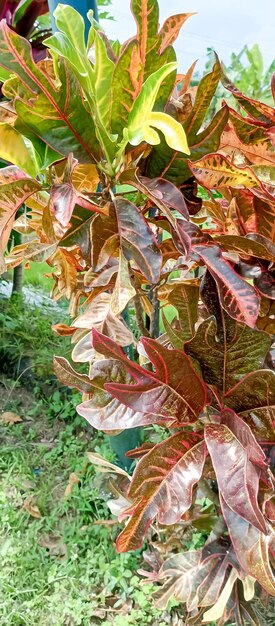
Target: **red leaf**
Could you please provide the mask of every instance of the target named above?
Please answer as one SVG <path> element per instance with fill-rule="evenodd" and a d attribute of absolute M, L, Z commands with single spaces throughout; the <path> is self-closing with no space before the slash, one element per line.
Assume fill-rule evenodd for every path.
<path fill-rule="evenodd" d="M 72 184 L 70 183 L 65 183 L 58 185 L 52 185 L 50 192 L 50 199 L 54 213 L 56 218 L 63 226 L 67 226 L 69 224 L 74 208 L 77 199 L 77 195 Z"/>
<path fill-rule="evenodd" d="M 272 370 L 263 369 L 253 372 L 251 372 L 225 394 L 223 399 L 225 405 L 230 407 L 239 414 L 243 422 L 247 423 L 251 428 L 255 437 L 261 442 L 268 441 L 272 442 L 275 441 L 274 425 L 275 421 L 275 374 Z"/>
<path fill-rule="evenodd" d="M 205 426 L 205 439 L 212 461 L 216 475 L 220 493 L 229 507 L 236 513 L 241 516 L 261 531 L 266 532 L 266 527 L 264 519 L 257 502 L 257 498 L 260 474 L 260 470 L 250 461 L 249 452 L 227 426 L 223 424 L 210 424 Z"/>
<path fill-rule="evenodd" d="M 249 460 L 253 463 L 257 465 L 262 468 L 266 468 L 265 455 L 260 446 L 257 442 L 249 426 L 235 413 L 230 409 L 223 409 L 220 414 L 221 416 L 221 423 L 227 426 L 239 441 L 246 450 Z"/>
<path fill-rule="evenodd" d="M 219 248 L 211 245 L 212 246 L 198 246 L 194 247 L 194 251 L 199 255 L 206 265 L 209 271 L 215 280 L 217 287 L 221 305 L 232 318 L 240 322 L 244 322 L 253 329 L 257 320 L 259 308 L 259 299 L 253 287 L 244 281 L 233 269 L 230 264 L 223 258 Z"/>
<path fill-rule="evenodd" d="M 142 339 L 143 346 L 155 369 L 154 373 L 130 361 L 115 343 L 100 333 L 93 331 L 93 345 L 95 349 L 106 357 L 118 359 L 135 380 L 135 384 L 106 384 L 105 389 L 125 405 L 144 413 L 148 413 L 177 422 L 181 424 L 195 421 L 202 410 L 206 400 L 205 386 L 194 370 L 188 357 L 181 350 L 170 350 L 162 346 L 156 341 L 152 339 Z"/>
<path fill-rule="evenodd" d="M 272 537 L 269 535 L 265 535 L 259 531 L 256 527 L 250 524 L 244 519 L 230 509 L 226 504 L 221 495 L 221 502 L 223 511 L 223 515 L 227 525 L 228 529 L 239 563 L 246 573 L 256 579 L 268 594 L 275 595 L 275 581 L 269 561 L 269 548 Z"/>
<path fill-rule="evenodd" d="M 189 216 L 188 210 L 183 196 L 180 190 L 172 183 L 168 181 L 163 178 L 155 178 L 151 179 L 146 177 L 141 176 L 140 180 L 142 184 L 146 189 L 146 194 L 152 201 L 156 200 L 155 201 L 157 205 L 160 200 L 160 205 L 163 203 L 167 205 L 167 206 L 176 210 L 188 220 Z"/>
<path fill-rule="evenodd" d="M 118 229 L 124 254 L 127 259 L 133 259 L 149 282 L 153 283 L 157 283 L 160 277 L 162 261 L 162 256 L 155 235 L 147 223 L 141 211 L 132 203 L 124 198 L 116 198 L 115 203 L 116 212 L 118 224 Z"/>
<path fill-rule="evenodd" d="M 140 547 L 148 527 L 156 516 L 161 524 L 173 524 L 179 521 L 181 517 L 190 507 L 192 500 L 192 490 L 194 485 L 201 477 L 206 456 L 206 452 L 204 442 L 200 442 L 191 447 L 186 433 L 181 432 L 158 444 L 141 459 L 134 473 L 129 491 L 129 497 L 135 499 L 135 503 L 129 510 L 131 518 L 117 540 L 117 548 L 121 552 Z"/>

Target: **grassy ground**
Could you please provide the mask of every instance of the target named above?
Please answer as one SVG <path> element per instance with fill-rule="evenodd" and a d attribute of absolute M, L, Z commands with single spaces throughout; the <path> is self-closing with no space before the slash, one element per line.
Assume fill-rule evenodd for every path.
<path fill-rule="evenodd" d="M 76 417 L 66 421 L 52 418 L 49 414 L 48 405 L 40 401 L 35 408 L 33 394 L 19 387 L 13 388 L 14 383 L 2 378 L 3 383 L 0 387 L 0 412 L 14 409 L 23 421 L 12 425 L 0 425 L 0 520 L 1 534 L 0 551 L 1 559 L 0 582 L 1 591 L 0 604 L 0 626 L 105 626 L 164 625 L 171 622 L 168 613 L 161 613 L 151 606 L 152 586 L 141 587 L 139 577 L 134 573 L 140 565 L 140 555 L 135 553 L 118 555 L 115 550 L 114 541 L 119 529 L 118 525 L 109 521 L 111 516 L 106 503 L 108 496 L 100 487 L 100 477 L 87 460 L 86 452 L 91 449 L 111 458 L 108 444 L 101 436 L 95 435 Z M 82 481 L 75 485 L 70 495 L 64 496 L 72 472 Z"/>

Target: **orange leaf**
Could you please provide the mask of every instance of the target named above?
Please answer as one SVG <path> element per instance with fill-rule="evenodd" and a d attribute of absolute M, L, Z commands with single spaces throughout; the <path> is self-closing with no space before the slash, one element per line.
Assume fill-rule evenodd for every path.
<path fill-rule="evenodd" d="M 38 507 L 37 506 L 32 504 L 32 500 L 33 496 L 29 496 L 25 501 L 23 505 L 23 509 L 24 509 L 33 517 L 39 519 L 43 516 L 42 515 Z"/>
<path fill-rule="evenodd" d="M 7 425 L 12 425 L 23 421 L 21 417 L 17 414 L 9 411 L 7 412 L 2 413 L 1 418 L 2 423 L 6 424 Z"/>

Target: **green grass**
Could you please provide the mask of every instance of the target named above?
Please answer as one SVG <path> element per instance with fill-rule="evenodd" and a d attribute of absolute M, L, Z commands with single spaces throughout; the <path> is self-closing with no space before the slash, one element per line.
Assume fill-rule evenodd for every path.
<path fill-rule="evenodd" d="M 153 624 L 164 625 L 161 613 L 151 606 L 152 585 L 141 587 L 139 578 L 135 573 L 140 565 L 139 553 L 117 554 L 113 544 L 119 529 L 118 524 L 103 523 L 111 517 L 106 501 L 109 496 L 102 486 L 102 479 L 87 460 L 86 450 L 95 450 L 112 459 L 108 444 L 102 436 L 93 437 L 89 430 L 80 426 L 81 420 L 77 417 L 70 424 L 54 421 L 43 414 L 41 405 L 33 421 L 26 421 L 17 401 L 16 409 L 25 419 L 23 423 L 10 426 L 0 426 L 0 495 L 1 559 L 0 582 L 1 591 L 0 606 L 0 626 L 96 626 L 128 626 Z M 76 473 L 81 480 L 69 497 L 63 497 L 71 472 Z M 32 504 L 38 507 L 42 518 L 32 517 L 23 507 L 24 503 L 32 495 Z M 15 408 L 11 403 L 4 410 Z"/>
<path fill-rule="evenodd" d="M 51 274 L 52 268 L 45 262 L 30 262 L 29 268 L 24 270 L 24 274 L 23 283 L 30 286 L 39 287 L 44 290 L 46 294 L 50 294 L 51 290 L 53 286 L 53 280 L 51 276 L 47 277 L 46 274 Z"/>

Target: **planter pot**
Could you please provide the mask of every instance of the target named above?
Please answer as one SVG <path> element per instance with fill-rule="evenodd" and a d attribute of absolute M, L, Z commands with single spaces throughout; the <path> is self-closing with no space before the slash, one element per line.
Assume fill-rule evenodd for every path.
<path fill-rule="evenodd" d="M 90 22 L 87 18 L 87 12 L 92 9 L 94 14 L 94 18 L 98 21 L 97 0 L 63 0 L 65 1 L 60 3 L 63 3 L 69 5 L 76 9 L 82 16 L 85 22 L 85 33 L 87 37 L 90 26 Z M 53 14 L 56 8 L 60 2 L 57 0 L 48 0 L 50 14 L 51 14 L 53 32 L 57 31 Z"/>

